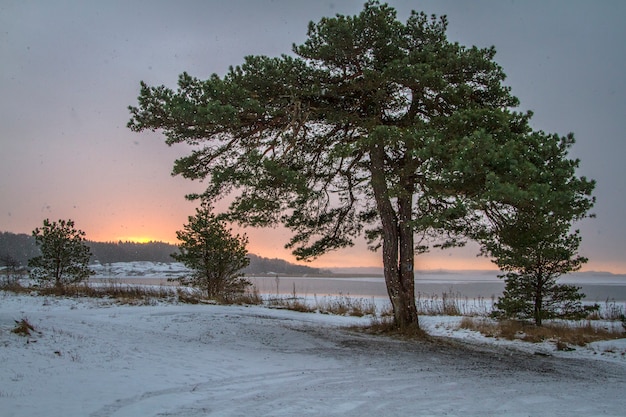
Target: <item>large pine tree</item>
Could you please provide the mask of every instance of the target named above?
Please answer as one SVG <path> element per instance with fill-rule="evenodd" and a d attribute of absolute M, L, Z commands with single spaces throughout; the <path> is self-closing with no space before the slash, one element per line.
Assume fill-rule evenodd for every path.
<path fill-rule="evenodd" d="M 176 161 L 173 173 L 192 179 L 207 180 L 206 192 L 189 197 L 211 201 L 228 196 L 232 202 L 228 211 L 230 218 L 255 227 L 282 224 L 295 232 L 288 245 L 300 259 L 311 259 L 331 250 L 351 245 L 355 237 L 365 233 L 373 248 L 382 248 L 384 274 L 397 326 L 418 326 L 414 284 L 415 253 L 427 250 L 433 237 L 440 238 L 441 246 L 453 245 L 474 214 L 471 202 L 485 194 L 487 179 L 509 169 L 504 153 L 513 152 L 512 158 L 523 159 L 524 136 L 529 132 L 528 116 L 510 111 L 519 102 L 504 84 L 505 74 L 494 60 L 495 48 L 465 47 L 446 39 L 447 19 L 413 12 L 405 23 L 398 21 L 393 7 L 370 0 L 359 15 L 324 18 L 308 27 L 308 40 L 292 49 L 295 55 L 278 57 L 248 56 L 242 65 L 231 68 L 225 76 L 212 75 L 207 81 L 181 74 L 176 92 L 163 86 L 151 87 L 142 83 L 137 107 L 130 107 L 132 117 L 128 125 L 133 131 L 160 130 L 166 134 L 166 144 L 187 143 L 195 146 L 191 154 Z M 464 155 L 483 159 L 479 170 L 469 171 Z M 489 143 L 488 151 L 481 155 L 472 148 Z"/>

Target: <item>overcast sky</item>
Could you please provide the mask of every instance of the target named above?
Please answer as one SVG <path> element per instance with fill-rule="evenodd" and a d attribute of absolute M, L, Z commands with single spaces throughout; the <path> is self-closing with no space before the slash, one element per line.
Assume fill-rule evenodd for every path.
<path fill-rule="evenodd" d="M 214 73 L 223 75 L 230 65 L 240 64 L 246 54 L 274 56 L 291 51 L 291 44 L 304 42 L 308 22 L 339 13 L 353 16 L 362 10 L 363 1 L 230 0 L 226 1 L 42 1 L 0 0 L 0 230 L 28 234 L 45 219 L 73 219 L 91 240 L 150 239 L 175 242 L 175 234 L 193 213 L 196 203 L 186 202 L 183 195 L 203 189 L 201 184 L 170 176 L 173 161 L 185 153 L 185 148 L 165 146 L 161 133 L 132 133 L 125 127 L 129 117 L 127 106 L 136 104 L 140 81 L 174 87 L 181 71 L 204 79 Z M 449 16 L 448 38 L 468 46 L 497 47 L 496 61 L 503 67 L 514 95 L 521 99 L 521 110 L 534 110 L 533 128 L 564 135 L 574 131 L 577 141 L 571 156 L 582 159 L 580 174 L 597 180 L 595 218 L 578 225 L 584 237 L 580 252 L 591 259 L 586 269 L 626 273 L 626 163 L 626 24 L 626 1 L 525 1 L 513 0 L 471 1 L 396 1 L 388 2 L 398 10 L 399 19 L 405 21 L 411 9 Z M 417 268 L 491 267 L 488 260 L 475 258 L 476 248 L 450 254 L 437 252 L 417 261 Z M 290 258 L 282 246 L 288 238 L 279 230 L 248 231 L 251 252 L 265 256 Z M 370 254 L 362 246 L 321 257 L 313 266 L 380 265 L 380 254 Z"/>

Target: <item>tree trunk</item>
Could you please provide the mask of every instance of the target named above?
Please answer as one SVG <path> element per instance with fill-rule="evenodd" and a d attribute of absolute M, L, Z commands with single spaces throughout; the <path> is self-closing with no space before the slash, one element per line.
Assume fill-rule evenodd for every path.
<path fill-rule="evenodd" d="M 372 186 L 382 226 L 383 236 L 382 246 L 384 274 L 387 290 L 393 309 L 395 324 L 400 328 L 415 327 L 419 329 L 419 325 L 414 292 L 414 273 L 413 268 L 414 262 L 413 231 L 409 221 L 411 209 L 411 200 L 399 203 L 400 217 L 395 212 L 390 200 L 384 173 L 384 151 L 380 145 L 373 145 L 370 153 L 371 161 Z"/>
<path fill-rule="evenodd" d="M 55 283 L 55 287 L 60 289 L 63 285 L 62 286 L 61 276 L 62 270 L 61 265 L 61 261 L 58 257 L 56 260 L 55 258 L 55 268 L 54 273 Z"/>
<path fill-rule="evenodd" d="M 543 288 L 544 283 L 542 277 L 538 277 L 536 284 L 535 290 L 534 305 L 534 320 L 536 326 L 542 326 L 542 318 Z"/>
<path fill-rule="evenodd" d="M 399 280 L 401 295 L 400 299 L 403 304 L 401 307 L 401 317 L 396 316 L 396 320 L 400 327 L 419 326 L 417 311 L 415 300 L 415 286 L 414 263 L 415 258 L 414 243 L 414 232 L 411 224 L 412 210 L 412 194 L 398 199 L 399 222 L 398 226 L 399 234 Z"/>

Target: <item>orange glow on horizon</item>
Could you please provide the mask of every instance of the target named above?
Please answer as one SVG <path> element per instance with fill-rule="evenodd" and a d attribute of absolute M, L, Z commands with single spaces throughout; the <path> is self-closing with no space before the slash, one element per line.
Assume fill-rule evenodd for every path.
<path fill-rule="evenodd" d="M 291 263 L 324 269 L 341 268 L 382 268 L 382 262 L 381 253 L 368 250 L 364 242 L 357 242 L 354 247 L 328 253 L 310 262 L 296 260 L 289 250 L 284 248 L 284 244 L 289 240 L 289 232 L 281 229 L 270 229 L 239 228 L 234 226 L 232 230 L 236 233 L 244 233 L 249 237 L 248 252 L 261 257 L 283 259 Z M 163 242 L 175 245 L 179 243 L 175 235 L 175 231 L 181 229 L 187 214 L 183 214 L 180 219 L 161 219 L 158 229 L 147 225 L 127 226 L 134 222 L 129 222 L 120 229 L 119 225 L 108 230 L 104 228 L 111 225 L 100 222 L 101 229 L 88 234 L 87 238 L 92 241 L 109 242 L 127 241 L 140 243 L 157 242 Z M 430 253 L 417 256 L 415 260 L 415 270 L 447 270 L 451 271 L 478 270 L 498 271 L 497 266 L 488 258 L 476 256 L 477 248 L 464 248 L 443 252 L 434 250 Z M 605 272 L 616 274 L 626 274 L 626 263 L 592 259 L 587 264 L 583 265 L 582 272 L 590 271 Z"/>
<path fill-rule="evenodd" d="M 159 239 L 155 239 L 150 237 L 139 237 L 131 236 L 129 237 L 120 237 L 115 239 L 116 242 L 119 241 L 125 242 L 142 243 L 156 242 L 160 241 Z M 165 242 L 168 243 L 170 242 Z"/>

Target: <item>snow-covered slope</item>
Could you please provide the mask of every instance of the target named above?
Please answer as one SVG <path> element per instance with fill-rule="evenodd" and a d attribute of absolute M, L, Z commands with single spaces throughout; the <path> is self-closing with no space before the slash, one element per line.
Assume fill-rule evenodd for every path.
<path fill-rule="evenodd" d="M 504 343 L 455 329 L 456 318 L 424 317 L 421 322 L 431 333 L 453 336 L 445 342 L 403 341 L 345 330 L 341 326 L 366 323 L 367 319 L 301 313 L 257 307 L 164 304 L 138 307 L 114 305 L 107 301 L 21 296 L 0 293 L 0 416 L 27 416 L 99 417 L 112 416 L 468 416 L 623 416 L 626 408 L 626 362 L 622 353 L 626 350 L 624 340 L 613 342 L 612 353 L 602 347 L 559 353 L 546 346 L 529 346 L 519 351 L 520 344 Z M 14 320 L 28 319 L 38 332 L 29 337 L 13 334 Z M 551 356 L 533 354 L 539 349 Z"/>

